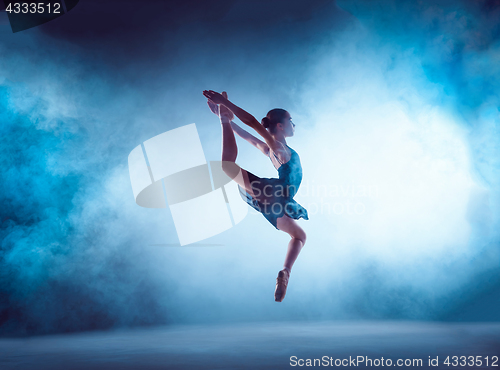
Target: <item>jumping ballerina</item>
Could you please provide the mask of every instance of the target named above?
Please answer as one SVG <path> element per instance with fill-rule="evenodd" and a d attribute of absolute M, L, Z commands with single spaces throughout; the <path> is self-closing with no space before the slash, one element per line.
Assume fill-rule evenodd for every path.
<path fill-rule="evenodd" d="M 276 228 L 289 234 L 291 238 L 285 259 L 283 270 L 279 271 L 276 284 L 275 295 L 275 301 L 280 302 L 284 299 L 292 267 L 306 241 L 306 234 L 296 221 L 301 217 L 308 220 L 307 210 L 297 203 L 293 198 L 297 191 L 302 179 L 302 170 L 298 154 L 286 144 L 286 138 L 294 135 L 295 126 L 289 113 L 282 109 L 272 109 L 262 120 L 262 125 L 250 114 L 229 101 L 225 92 L 220 94 L 211 90 L 204 90 L 203 95 L 208 99 L 208 103 L 211 110 L 220 117 L 222 128 L 222 169 L 230 177 L 238 183 L 241 195 L 248 204 L 261 213 Z M 278 172 L 279 178 L 260 178 L 236 165 L 237 147 L 234 132 L 257 148 L 269 158 Z M 266 142 L 263 142 L 241 128 L 233 122 L 233 113 L 245 124 L 254 129 Z"/>

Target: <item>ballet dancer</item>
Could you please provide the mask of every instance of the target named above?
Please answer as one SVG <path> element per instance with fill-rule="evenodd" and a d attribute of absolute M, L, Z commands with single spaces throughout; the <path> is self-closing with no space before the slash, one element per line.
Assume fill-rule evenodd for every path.
<path fill-rule="evenodd" d="M 286 138 L 294 135 L 295 126 L 288 111 L 279 108 L 270 110 L 260 123 L 255 117 L 229 101 L 225 92 L 221 94 L 211 90 L 206 90 L 202 93 L 208 100 L 208 104 L 213 113 L 219 116 L 222 127 L 222 169 L 230 177 L 238 183 L 241 195 L 246 202 L 265 217 L 276 229 L 286 232 L 291 238 L 288 247 L 283 268 L 278 274 L 275 291 L 275 301 L 282 302 L 285 296 L 292 267 L 305 243 L 306 239 L 306 233 L 298 224 L 296 220 L 300 218 L 308 219 L 307 210 L 293 199 L 298 189 L 302 179 L 302 169 L 298 153 L 287 145 Z M 278 172 L 278 178 L 261 178 L 248 171 L 243 169 L 236 164 L 237 148 L 234 132 L 260 150 L 264 155 L 268 156 Z M 244 130 L 233 122 L 234 115 L 257 132 L 264 140 L 264 142 Z"/>

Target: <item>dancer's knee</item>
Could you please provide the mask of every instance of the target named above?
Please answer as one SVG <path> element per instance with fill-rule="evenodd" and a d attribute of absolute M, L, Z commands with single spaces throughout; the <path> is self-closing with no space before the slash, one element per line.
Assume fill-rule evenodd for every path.
<path fill-rule="evenodd" d="M 297 230 L 292 237 L 302 242 L 303 247 L 304 246 L 306 242 L 307 236 L 305 232 L 301 229 L 299 230 Z"/>

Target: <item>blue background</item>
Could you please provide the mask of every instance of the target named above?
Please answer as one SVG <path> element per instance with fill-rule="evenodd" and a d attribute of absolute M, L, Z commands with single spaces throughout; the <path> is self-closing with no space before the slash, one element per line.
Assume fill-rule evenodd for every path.
<path fill-rule="evenodd" d="M 0 332 L 4 335 L 53 333 L 141 325 L 332 319 L 386 319 L 484 321 L 499 321 L 500 131 L 500 42 L 500 1 L 259 1 L 188 1 L 178 2 L 85 0 L 65 16 L 36 28 L 12 34 L 6 13 L 0 14 L 0 221 Z M 262 216 L 250 213 L 241 224 L 205 242 L 223 246 L 179 246 L 169 210 L 143 209 L 135 204 L 128 174 L 127 155 L 142 142 L 165 131 L 195 122 L 208 160 L 220 159 L 220 126 L 201 94 L 203 89 L 226 90 L 233 101 L 260 119 L 273 107 L 287 108 L 296 124 L 296 136 L 287 142 L 300 154 L 305 176 L 297 200 L 310 211 L 310 221 L 300 221 L 309 239 L 294 268 L 287 297 L 281 305 L 273 301 L 274 281 L 283 261 L 288 237 L 276 231 Z M 268 159 L 240 140 L 239 165 L 263 177 L 276 175 Z"/>

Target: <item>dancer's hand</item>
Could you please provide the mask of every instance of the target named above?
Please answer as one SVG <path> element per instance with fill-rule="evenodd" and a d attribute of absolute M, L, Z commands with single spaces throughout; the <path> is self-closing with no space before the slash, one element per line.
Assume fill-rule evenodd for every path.
<path fill-rule="evenodd" d="M 204 90 L 203 93 L 204 96 L 215 103 L 216 104 L 223 104 L 228 101 L 227 100 L 223 95 L 211 90 Z"/>
<path fill-rule="evenodd" d="M 219 115 L 222 119 L 223 117 L 231 121 L 234 119 L 234 115 L 233 112 L 223 105 L 220 105 L 219 108 Z M 227 93 L 224 90 L 222 93 L 223 98 L 228 99 Z"/>
<path fill-rule="evenodd" d="M 226 118 L 230 121 L 234 120 L 234 115 L 229 109 L 224 106 L 218 106 L 214 101 L 209 98 L 208 99 L 207 103 L 211 111 L 218 116 L 222 118 L 222 117 Z M 226 101 L 228 97 L 227 94 L 224 90 L 221 95 Z M 204 95 L 207 96 L 205 92 L 204 90 Z"/>

